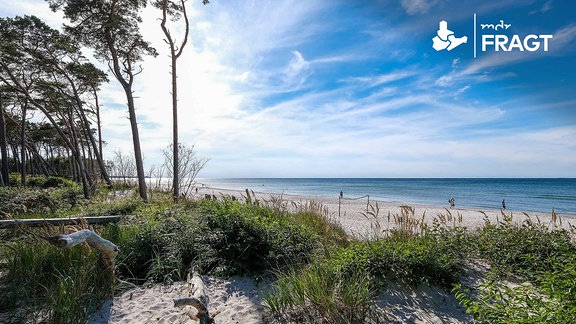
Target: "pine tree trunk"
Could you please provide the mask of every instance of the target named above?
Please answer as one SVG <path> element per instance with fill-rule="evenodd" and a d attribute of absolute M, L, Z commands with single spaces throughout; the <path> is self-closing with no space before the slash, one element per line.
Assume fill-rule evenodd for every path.
<path fill-rule="evenodd" d="M 82 119 L 86 132 L 91 143 L 93 148 L 94 154 L 96 156 L 102 177 L 109 188 L 111 186 L 111 182 L 102 157 L 102 145 L 100 129 L 99 113 L 97 111 L 98 125 L 100 144 L 100 151 L 95 139 L 90 129 L 90 125 L 85 113 L 80 106 L 80 116 Z M 95 104 L 98 105 L 98 103 Z"/>
<path fill-rule="evenodd" d="M 21 157 L 21 170 L 20 168 L 21 176 L 21 187 L 25 188 L 26 186 L 26 162 L 25 137 L 25 126 L 27 106 L 26 102 L 22 107 L 21 133 L 20 134 Z"/>
<path fill-rule="evenodd" d="M 177 61 L 173 52 L 172 55 L 172 95 L 173 117 L 173 188 L 173 199 L 176 203 L 180 195 L 179 190 L 180 186 L 179 171 L 179 152 L 178 129 L 177 92 L 177 84 L 176 67 Z"/>
<path fill-rule="evenodd" d="M 148 202 L 147 193 L 147 189 L 145 179 L 141 149 L 137 122 L 135 110 L 134 99 L 130 88 L 124 88 L 128 100 L 128 104 L 129 118 L 131 126 L 133 141 L 135 159 L 138 179 L 139 191 L 140 196 L 144 202 Z"/>
<path fill-rule="evenodd" d="M 4 114 L 4 110 L 2 98 L 2 92 L 0 92 L 0 157 L 2 161 L 0 169 L 0 185 L 8 186 L 9 182 L 8 157 L 7 146 L 6 128 L 6 124 Z"/>

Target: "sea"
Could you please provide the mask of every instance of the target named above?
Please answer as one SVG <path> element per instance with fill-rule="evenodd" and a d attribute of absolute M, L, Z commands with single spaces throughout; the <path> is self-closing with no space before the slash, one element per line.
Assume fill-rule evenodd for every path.
<path fill-rule="evenodd" d="M 557 214 L 576 215 L 576 178 L 253 178 L 203 179 L 198 178 L 195 183 L 211 188 L 242 190 L 249 189 L 256 192 L 294 194 L 318 197 L 328 197 L 337 198 L 341 191 L 344 198 L 353 199 L 367 197 L 372 201 L 378 201 L 412 205 L 449 206 L 449 199 L 454 198 L 456 207 L 479 209 L 501 209 L 503 200 L 505 200 L 507 210 L 523 212 L 551 213 L 553 207 Z"/>

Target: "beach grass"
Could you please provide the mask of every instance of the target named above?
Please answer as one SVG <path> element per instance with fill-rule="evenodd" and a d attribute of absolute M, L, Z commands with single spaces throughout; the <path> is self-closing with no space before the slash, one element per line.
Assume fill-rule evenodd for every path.
<path fill-rule="evenodd" d="M 576 250 L 574 229 L 557 228 L 554 222 L 551 228 L 537 220 L 526 218 L 519 222 L 514 221 L 513 214 L 503 214 L 502 220 L 495 224 L 487 221 L 474 237 L 476 257 L 486 261 L 490 266 L 490 271 L 487 275 L 488 279 L 480 284 L 475 293 L 459 284 L 454 287 L 455 295 L 477 321 L 492 323 L 522 323 L 538 321 L 544 321 L 552 323 L 572 323 L 576 321 Z"/>
<path fill-rule="evenodd" d="M 428 285 L 451 291 L 475 320 L 488 323 L 533 322 L 535 318 L 545 318 L 554 323 L 576 322 L 576 259 L 575 228 L 558 227 L 561 218 L 550 224 L 543 224 L 539 220 L 502 213 L 501 219 L 472 230 L 462 226 L 462 215 L 447 209 L 436 215 L 417 215 L 414 208 L 402 205 L 400 212 L 381 215 L 377 203 L 368 207 L 364 216 L 372 220 L 373 236 L 349 236 L 331 213 L 322 204 L 312 201 L 291 203 L 282 196 L 264 201 L 248 190 L 243 202 L 224 195 L 217 200 L 181 200 L 174 204 L 169 193 L 155 192 L 148 204 L 142 203 L 132 188 L 96 188 L 93 200 L 85 201 L 75 185 L 64 181 L 50 180 L 56 187 L 40 188 L 48 181 L 37 180 L 38 186 L 27 189 L 1 188 L 0 194 L 12 206 L 24 206 L 4 209 L 4 213 L 14 218 L 49 217 L 120 214 L 127 216 L 122 223 L 92 227 L 101 235 L 119 246 L 121 251 L 116 260 L 116 282 L 100 270 L 98 254 L 84 245 L 59 250 L 40 239 L 40 235 L 72 232 L 79 228 L 64 227 L 24 228 L 1 231 L 0 260 L 0 297 L 1 321 L 20 323 L 34 322 L 65 323 L 84 322 L 105 299 L 133 284 L 141 285 L 182 281 L 191 269 L 207 275 L 227 277 L 245 275 L 271 282 L 271 288 L 262 295 L 272 322 L 375 323 L 395 320 L 388 311 L 378 306 L 379 295 L 393 282 L 412 287 Z M 463 279 L 471 262 L 486 264 L 483 278 L 474 284 Z M 433 217 L 431 222 L 425 222 L 426 217 Z"/>

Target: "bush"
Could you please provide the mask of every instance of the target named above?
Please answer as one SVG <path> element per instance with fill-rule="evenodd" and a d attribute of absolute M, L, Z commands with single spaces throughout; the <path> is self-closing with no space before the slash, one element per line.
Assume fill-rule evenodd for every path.
<path fill-rule="evenodd" d="M 139 280 L 166 281 L 182 279 L 191 267 L 201 273 L 225 276 L 238 275 L 258 275 L 267 271 L 309 262 L 313 254 L 320 246 L 316 235 L 284 215 L 263 207 L 242 204 L 231 200 L 223 202 L 207 201 L 192 205 L 181 204 L 163 208 L 147 207 L 144 211 L 147 215 L 139 223 L 121 228 L 118 235 L 119 243 L 122 247 L 119 257 L 119 270 L 122 276 Z"/>
<path fill-rule="evenodd" d="M 328 260 L 336 268 L 344 271 L 353 273 L 359 270 L 365 270 L 383 282 L 387 280 L 399 281 L 414 285 L 424 283 L 446 287 L 450 287 L 458 282 L 463 270 L 463 260 L 456 251 L 442 241 L 436 239 L 430 235 L 409 237 L 392 235 L 392 236 L 373 242 L 357 242 L 348 247 L 336 251 Z"/>
<path fill-rule="evenodd" d="M 504 275 L 510 273 L 516 275 L 532 275 L 537 271 L 546 270 L 551 267 L 551 261 L 557 257 L 576 252 L 576 248 L 571 240 L 570 234 L 564 229 L 549 230 L 545 225 L 527 220 L 520 226 L 513 225 L 511 217 L 500 224 L 492 224 L 488 223 L 479 230 L 478 241 L 478 249 L 480 256 L 488 260 L 495 274 Z"/>
<path fill-rule="evenodd" d="M 512 224 L 512 217 L 506 217 L 503 222 L 496 224 L 487 223 L 479 232 L 477 240 L 479 254 L 492 265 L 491 274 L 495 278 L 512 276 L 527 281 L 521 285 L 513 286 L 497 280 L 491 280 L 479 285 L 477 294 L 472 294 L 469 290 L 459 286 L 455 287 L 456 296 L 469 312 L 474 314 L 474 318 L 481 322 L 494 323 L 526 323 L 539 322 L 562 323 L 576 323 L 576 251 L 576 247 L 572 241 L 570 233 L 563 229 L 550 229 L 540 223 L 534 223 L 528 219 L 519 226 Z"/>
<path fill-rule="evenodd" d="M 28 176 L 26 180 L 28 186 L 44 188 L 67 187 L 74 187 L 77 185 L 71 180 L 66 178 L 54 176 Z"/>
<path fill-rule="evenodd" d="M 194 265 L 204 272 L 224 275 L 247 274 L 255 274 L 266 270 L 282 268 L 288 265 L 305 263 L 309 261 L 315 251 L 319 247 L 317 238 L 313 232 L 289 219 L 285 214 L 265 207 L 243 204 L 229 199 L 222 203 L 209 201 L 202 202 L 198 211 L 198 219 L 199 225 L 195 239 L 195 251 Z"/>
<path fill-rule="evenodd" d="M 118 245 L 122 247 L 118 256 L 118 272 L 120 276 L 137 281 L 168 282 L 175 280 L 181 280 L 185 277 L 184 273 L 190 267 L 189 258 L 184 253 L 190 245 L 181 243 L 190 241 L 189 236 L 194 234 L 192 217 L 181 210 L 168 208 L 161 210 L 155 210 L 141 222 L 122 227 L 118 229 L 117 239 Z"/>
<path fill-rule="evenodd" d="M 27 190 L 26 189 L 6 187 L 7 188 L 0 188 L 0 199 L 3 203 L 0 207 L 0 218 L 11 218 L 18 215 L 41 213 L 45 214 L 54 212 L 59 201 L 53 197 L 54 191 L 46 190 L 31 189 Z"/>

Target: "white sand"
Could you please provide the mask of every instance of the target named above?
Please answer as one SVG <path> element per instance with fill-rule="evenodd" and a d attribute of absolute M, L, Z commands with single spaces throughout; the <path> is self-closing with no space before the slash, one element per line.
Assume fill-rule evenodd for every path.
<path fill-rule="evenodd" d="M 343 198 L 333 197 L 274 194 L 256 192 L 255 197 L 261 202 L 269 204 L 282 198 L 293 211 L 295 207 L 292 201 L 298 206 L 302 206 L 312 201 L 322 206 L 327 212 L 329 217 L 340 223 L 348 233 L 362 237 L 374 234 L 374 226 L 377 222 L 381 225 L 381 229 L 387 228 L 388 223 L 388 214 L 391 214 L 390 226 L 393 226 L 393 216 L 402 214 L 400 204 L 364 199 L 358 200 Z M 519 224 L 529 219 L 535 222 L 539 221 L 548 226 L 553 228 L 552 213 L 526 213 L 516 210 L 508 210 L 502 211 L 498 209 L 488 210 L 482 210 L 459 208 L 450 209 L 447 201 L 447 206 L 433 206 L 413 205 L 415 218 L 421 219 L 424 214 L 424 221 L 431 226 L 434 218 L 438 218 L 438 215 L 453 216 L 451 224 L 455 224 L 473 229 L 483 226 L 487 218 L 492 224 L 503 220 L 503 212 L 508 216 L 512 215 L 513 222 Z M 244 202 L 246 195 L 243 191 L 203 187 L 199 189 L 196 198 L 203 198 L 206 193 L 220 198 L 224 196 L 233 196 Z M 555 225 L 569 228 L 570 224 L 576 225 L 576 215 L 557 214 L 558 218 Z M 375 207 L 378 207 L 378 217 L 374 218 L 370 213 L 374 214 Z"/>
<path fill-rule="evenodd" d="M 180 282 L 167 286 L 158 285 L 145 289 L 141 288 L 129 290 L 105 304 L 103 308 L 88 321 L 89 324 L 122 323 L 163 323 L 167 324 L 180 323 L 194 323 L 186 313 L 189 309 L 195 311 L 190 305 L 180 308 L 174 308 L 174 299 L 188 297 L 188 287 L 186 282 Z M 206 278 L 209 301 L 208 307 L 209 313 L 214 319 L 215 323 L 239 323 L 263 323 L 264 310 L 260 293 L 261 287 L 257 286 L 251 278 L 233 278 L 229 280 L 224 280 L 216 278 Z"/>
<path fill-rule="evenodd" d="M 256 193 L 256 198 L 260 202 L 288 208 L 292 210 L 310 206 L 310 201 L 314 201 L 316 207 L 321 206 L 327 216 L 340 223 L 347 232 L 358 237 L 373 237 L 394 224 L 393 215 L 399 215 L 401 209 L 398 204 L 370 201 L 372 207 L 367 206 L 367 200 L 353 200 L 333 198 Z M 188 290 L 186 283 L 177 283 L 167 287 L 157 285 L 148 289 L 132 289 L 108 302 L 99 313 L 95 314 L 89 322 L 93 324 L 114 323 L 195 323 L 185 313 L 187 309 L 174 308 L 173 299 L 187 296 Z M 396 323 L 467 323 L 472 320 L 471 316 L 466 314 L 452 295 L 438 288 L 422 286 L 417 289 L 411 289 L 391 283 L 380 299 L 378 305 L 389 314 L 389 319 Z M 266 323 L 265 310 L 260 293 L 263 289 L 248 278 L 234 278 L 230 280 L 207 278 L 209 301 L 208 309 L 216 324 L 243 323 L 247 324 Z M 430 206 L 415 206 L 414 216 L 419 219 L 425 214 L 424 221 L 429 224 L 440 214 L 446 216 L 450 214 L 455 217 L 447 223 L 460 225 L 473 229 L 483 225 L 485 217 L 494 223 L 502 219 L 502 212 L 498 210 L 486 210 L 482 211 L 458 208 L 452 209 Z M 206 188 L 199 188 L 195 198 L 203 199 L 206 193 L 220 198 L 224 196 L 233 196 L 242 201 L 245 201 L 245 192 L 233 190 Z M 541 214 L 531 213 L 530 218 L 548 225 L 553 225 L 551 214 Z M 564 228 L 576 223 L 576 215 L 559 215 Z M 515 222 L 520 223 L 529 218 L 520 211 L 506 211 L 507 216 L 511 213 Z M 375 211 L 376 203 L 379 209 L 377 217 L 363 215 Z M 389 212 L 393 219 L 388 221 Z"/>

